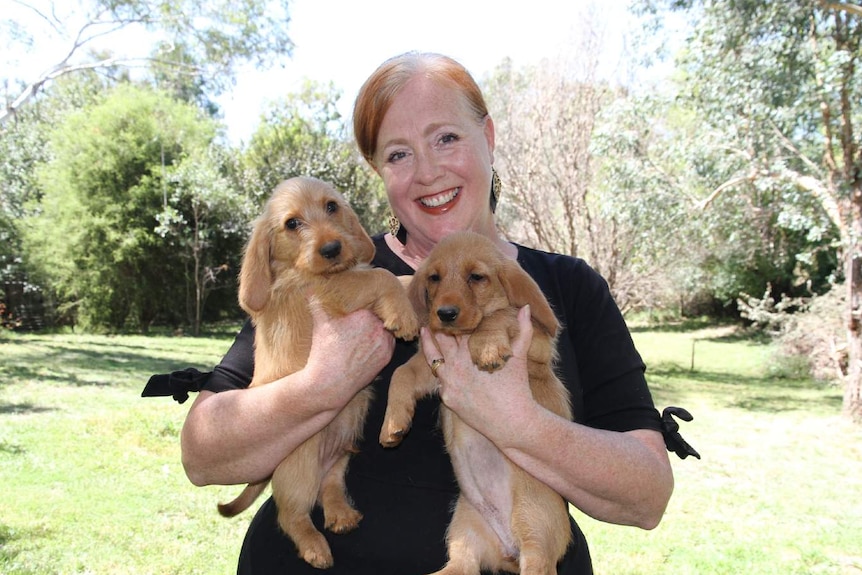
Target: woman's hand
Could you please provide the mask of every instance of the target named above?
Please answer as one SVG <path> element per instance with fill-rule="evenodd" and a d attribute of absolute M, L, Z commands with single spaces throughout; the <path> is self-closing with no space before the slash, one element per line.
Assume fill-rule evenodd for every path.
<path fill-rule="evenodd" d="M 313 341 L 306 366 L 301 370 L 265 385 L 216 393 L 200 391 L 186 418 L 181 437 L 183 465 L 190 480 L 197 485 L 256 482 L 269 477 L 277 465 L 297 447 L 328 424 L 361 388 L 367 385 L 388 362 L 394 350 L 394 339 L 374 314 L 363 310 L 338 318 L 329 317 L 316 302 L 311 307 L 314 322 Z"/>
<path fill-rule="evenodd" d="M 340 410 L 359 390 L 368 385 L 391 359 L 395 345 L 395 337 L 383 327 L 382 321 L 370 311 L 360 310 L 343 317 L 335 318 L 328 316 L 316 300 L 311 299 L 308 304 L 314 323 L 311 348 L 307 363 L 303 371 L 308 379 L 319 386 L 316 393 L 325 395 L 318 398 L 324 401 L 331 400 L 330 406 Z"/>
<path fill-rule="evenodd" d="M 527 366 L 527 356 L 533 332 L 529 306 L 524 306 L 518 313 L 519 332 L 512 344 L 512 356 L 501 369 L 492 373 L 479 370 L 472 361 L 468 343 L 470 336 L 453 336 L 437 333 L 433 334 L 425 327 L 422 333 L 422 348 L 429 364 L 435 359 L 443 358 L 444 362 L 437 370 L 440 386 L 439 395 L 444 404 L 451 409 L 468 425 L 490 438 L 498 438 L 509 432 L 509 413 L 517 413 L 523 416 L 524 412 L 543 408 L 534 401 L 529 385 Z"/>
<path fill-rule="evenodd" d="M 599 520 L 651 529 L 659 523 L 673 490 L 673 476 L 661 432 L 643 429 L 623 433 L 592 428 L 561 418 L 535 402 L 530 391 L 526 359 L 532 332 L 529 310 L 523 307 L 518 314 L 520 331 L 512 346 L 513 355 L 502 369 L 493 373 L 482 372 L 472 364 L 466 337 L 454 337 L 422 331 L 422 346 L 428 363 L 443 357 L 444 363 L 437 367 L 441 400 L 467 424 L 486 436 L 514 463 L 556 491 L 582 511 Z"/>

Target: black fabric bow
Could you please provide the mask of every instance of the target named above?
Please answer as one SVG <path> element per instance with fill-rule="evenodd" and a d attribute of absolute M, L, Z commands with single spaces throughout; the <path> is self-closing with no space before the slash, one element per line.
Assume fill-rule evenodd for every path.
<path fill-rule="evenodd" d="M 665 443 L 669 451 L 675 452 L 682 460 L 691 455 L 700 460 L 701 457 L 699 453 L 685 441 L 679 433 L 679 425 L 673 418 L 675 415 L 684 421 L 689 422 L 693 420 L 693 416 L 684 408 L 671 406 L 664 409 L 662 415 L 662 429 Z"/>
<path fill-rule="evenodd" d="M 189 392 L 198 392 L 212 372 L 201 372 L 194 368 L 187 369 L 166 374 L 157 374 L 150 377 L 142 393 L 141 397 L 156 397 L 171 396 L 180 404 L 184 403 L 189 397 Z"/>

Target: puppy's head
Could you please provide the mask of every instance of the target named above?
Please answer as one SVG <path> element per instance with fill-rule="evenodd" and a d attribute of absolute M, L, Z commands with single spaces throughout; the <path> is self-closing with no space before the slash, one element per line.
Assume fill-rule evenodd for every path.
<path fill-rule="evenodd" d="M 324 276 L 346 270 L 360 263 L 369 263 L 374 255 L 373 242 L 362 227 L 357 216 L 343 197 L 329 184 L 315 178 L 297 177 L 282 182 L 275 188 L 262 213 L 255 223 L 244 255 L 240 276 L 239 300 L 242 307 L 250 313 L 262 310 L 269 300 L 271 290 L 277 279 L 288 274 L 298 274 Z"/>
<path fill-rule="evenodd" d="M 556 334 L 558 322 L 540 288 L 517 262 L 506 257 L 489 238 L 472 232 L 457 232 L 446 237 L 438 243 L 417 271 L 408 290 L 411 299 L 421 318 L 426 318 L 430 329 L 454 335 L 472 333 L 487 315 L 508 307 L 522 307 L 529 304 L 534 322 L 552 337 Z"/>

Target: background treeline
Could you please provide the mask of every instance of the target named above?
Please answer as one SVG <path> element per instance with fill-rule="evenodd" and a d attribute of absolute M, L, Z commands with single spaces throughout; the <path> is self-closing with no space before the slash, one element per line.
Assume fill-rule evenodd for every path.
<path fill-rule="evenodd" d="M 9 321 L 21 321 L 23 326 L 72 325 L 91 330 L 147 330 L 156 324 L 198 332 L 202 323 L 241 314 L 235 302 L 236 274 L 250 223 L 275 185 L 283 178 L 303 174 L 327 179 L 344 192 L 371 229 L 382 220 L 381 188 L 354 152 L 334 105 L 338 94 L 330 87 L 310 86 L 273 104 L 246 146 L 238 150 L 227 145 L 218 120 L 199 107 L 147 81 L 106 82 L 92 73 L 62 78 L 6 124 L 0 137 L 3 159 L 2 279 Z"/>
<path fill-rule="evenodd" d="M 687 0 L 639 0 L 631 5 L 642 26 L 624 63 L 631 71 L 624 81 L 603 72 L 596 22 L 576 23 L 588 32 L 568 56 L 521 68 L 506 60 L 481 79 L 497 128 L 496 164 L 505 185 L 498 221 L 511 240 L 584 258 L 606 277 L 622 310 L 657 315 L 731 317 L 787 333 L 798 323 L 788 312 L 817 309 L 817 341 L 795 336 L 789 343 L 804 355 L 817 346 L 826 350 L 824 373 L 846 375 L 860 336 L 845 320 L 860 312 L 862 269 L 858 240 L 862 235 L 862 147 L 857 127 L 862 121 L 862 80 L 859 69 L 862 10 L 849 3 L 806 0 L 733 3 Z M 310 85 L 271 104 L 247 143 L 230 145 L 210 96 L 218 91 L 202 70 L 185 75 L 160 56 L 131 76 L 112 64 L 57 75 L 23 105 L 8 106 L 0 130 L 0 293 L 6 325 L 26 327 L 69 325 L 92 330 L 146 330 L 156 325 L 198 332 L 206 322 L 239 317 L 235 296 L 237 269 L 249 225 L 275 183 L 300 173 L 329 180 L 348 197 L 370 232 L 383 231 L 387 207 L 380 183 L 353 148 L 349 119 L 337 112 L 341 94 L 334 85 Z M 689 26 L 675 58 L 674 76 L 649 83 L 649 63 L 661 54 L 662 25 L 670 14 L 684 15 Z M 207 61 L 177 26 L 171 61 L 184 64 Z M 225 43 L 225 52 L 276 53 L 273 45 Z M 253 39 L 275 34 L 271 28 L 249 26 L 250 14 L 239 36 Z M 111 3 L 141 8 L 147 1 Z"/>

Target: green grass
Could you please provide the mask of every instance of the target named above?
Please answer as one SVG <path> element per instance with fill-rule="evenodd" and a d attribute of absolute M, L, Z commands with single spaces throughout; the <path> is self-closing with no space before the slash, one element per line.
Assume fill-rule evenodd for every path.
<path fill-rule="evenodd" d="M 195 488 L 186 480 L 180 464 L 178 433 L 190 402 L 179 406 L 169 398 L 140 398 L 140 392 L 149 374 L 194 366 L 204 370 L 217 362 L 230 343 L 230 333 L 208 338 L 0 334 L 0 480 L 5 490 L 0 502 L 0 572 L 12 575 L 75 574 L 226 574 L 234 572 L 239 548 L 250 513 L 230 521 L 217 516 L 214 503 L 236 495 L 238 487 Z M 686 406 L 696 419 L 681 426 L 685 438 L 704 456 L 702 460 L 672 458 L 677 487 L 661 526 L 652 531 L 604 524 L 575 513 L 590 542 L 598 575 L 673 574 L 862 574 L 862 429 L 840 419 L 841 390 L 802 379 L 781 378 L 768 344 L 719 330 L 635 330 L 634 337 L 649 367 L 648 375 L 657 404 Z"/>
<path fill-rule="evenodd" d="M 6 489 L 0 503 L 0 573 L 26 575 L 87 573 L 107 574 L 232 573 L 245 525 L 240 521 L 223 520 L 215 510 L 215 502 L 235 495 L 238 488 L 195 488 L 186 480 L 180 464 L 178 434 L 191 400 L 180 406 L 170 398 L 140 398 L 142 387 L 151 374 L 194 366 L 204 369 L 218 361 L 230 343 L 230 337 L 203 339 L 159 337 L 46 335 L 6 336 L 0 340 L 0 480 Z"/>

